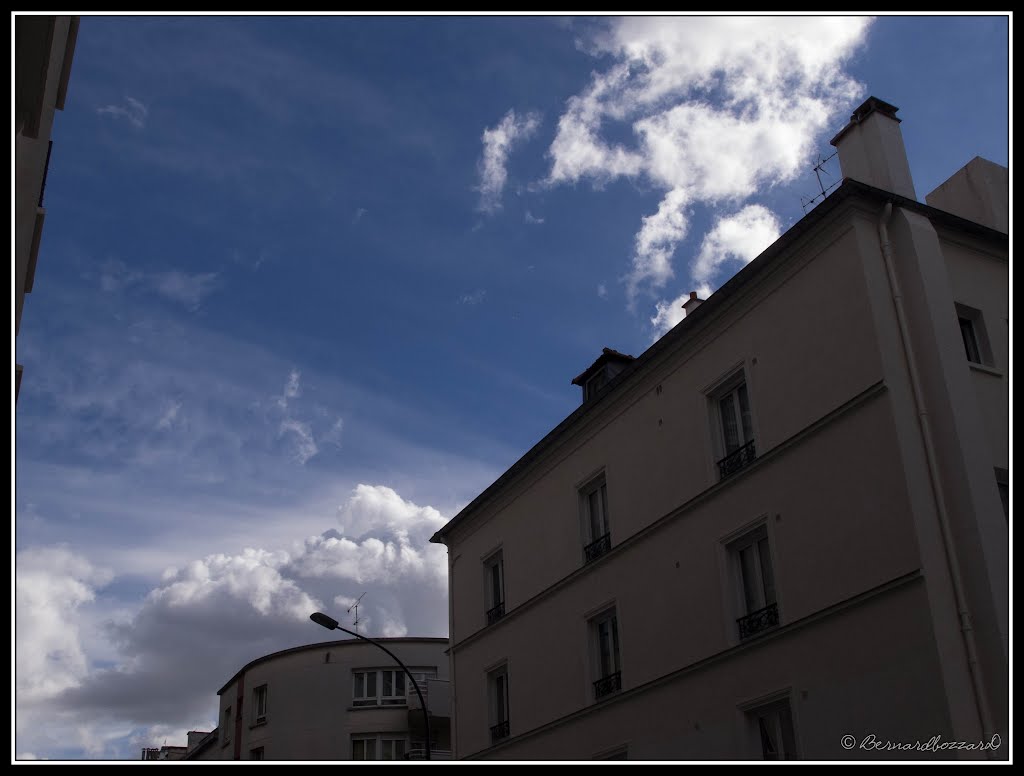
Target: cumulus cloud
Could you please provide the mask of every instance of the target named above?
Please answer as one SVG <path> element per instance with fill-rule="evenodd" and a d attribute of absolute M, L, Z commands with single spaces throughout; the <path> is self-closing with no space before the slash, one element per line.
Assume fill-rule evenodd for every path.
<path fill-rule="evenodd" d="M 685 318 L 686 313 L 682 305 L 689 300 L 689 293 L 685 293 L 671 301 L 662 300 L 656 303 L 655 314 L 650 320 L 654 340 L 659 338 Z M 695 290 L 699 299 L 706 300 L 714 290 L 708 285 L 704 285 Z"/>
<path fill-rule="evenodd" d="M 80 642 L 80 629 L 75 618 L 79 608 L 94 601 L 97 589 L 111 582 L 112 574 L 108 569 L 98 568 L 64 546 L 28 549 L 17 553 L 15 560 L 16 648 L 16 690 L 21 701 L 30 702 L 54 696 L 60 691 L 77 685 L 88 672 L 88 662 Z"/>
<path fill-rule="evenodd" d="M 361 594 L 359 632 L 372 636 L 444 636 L 447 631 L 447 569 L 445 548 L 429 543 L 429 538 L 446 520 L 436 509 L 408 501 L 387 486 L 360 484 L 337 510 L 335 527 L 284 549 L 248 548 L 236 553 L 216 553 L 167 569 L 137 610 L 106 624 L 107 638 L 116 648 L 115 659 L 99 663 L 81 637 L 78 610 L 86 604 L 98 607 L 111 575 L 63 547 L 21 551 L 17 558 L 18 751 L 48 755 L 71 745 L 108 758 L 137 756 L 139 746 L 184 742 L 184 731 L 216 725 L 216 690 L 250 660 L 275 651 L 332 638 L 308 621 L 312 611 L 325 610 L 348 627 L 354 615 L 344 612 Z"/>
<path fill-rule="evenodd" d="M 98 115 L 108 115 L 115 119 L 125 119 L 133 126 L 138 129 L 144 128 L 148 114 L 148 108 L 140 101 L 131 97 L 126 97 L 124 105 L 108 105 L 95 108 Z"/>
<path fill-rule="evenodd" d="M 707 285 L 721 265 L 730 260 L 736 260 L 746 264 L 753 260 L 780 236 L 781 226 L 775 215 L 762 205 L 749 205 L 733 215 L 720 218 L 704 239 L 692 269 L 692 276 L 696 282 Z"/>
<path fill-rule="evenodd" d="M 498 125 L 484 130 L 482 137 L 483 148 L 482 155 L 478 163 L 478 172 L 480 180 L 477 190 L 480 194 L 478 210 L 487 213 L 493 213 L 501 208 L 501 195 L 507 180 L 507 160 L 514 146 L 532 136 L 540 125 L 539 114 L 531 113 L 521 117 L 516 114 L 514 110 L 509 110 Z"/>
<path fill-rule="evenodd" d="M 640 291 L 655 292 L 675 276 L 672 263 L 676 248 L 687 237 L 687 208 L 736 206 L 762 188 L 791 181 L 800 173 L 819 135 L 830 126 L 829 122 L 858 95 L 861 87 L 842 71 L 847 60 L 862 43 L 871 20 L 863 17 L 631 17 L 616 19 L 591 41 L 592 54 L 612 57 L 612 65 L 594 74 L 586 88 L 568 100 L 549 150 L 548 186 L 588 181 L 597 188 L 618 177 L 643 179 L 665 193 L 656 213 L 645 217 L 636 235 L 630 269 L 625 278 L 631 305 Z M 623 137 L 622 128 L 631 130 L 632 145 L 605 136 Z"/>

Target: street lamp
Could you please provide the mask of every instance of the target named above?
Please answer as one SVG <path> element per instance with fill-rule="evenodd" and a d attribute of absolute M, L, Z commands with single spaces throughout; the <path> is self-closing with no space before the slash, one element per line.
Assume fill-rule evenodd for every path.
<path fill-rule="evenodd" d="M 383 645 L 374 640 L 340 626 L 336 620 L 320 612 L 316 612 L 309 616 L 312 621 L 330 630 L 339 630 L 375 645 L 386 653 L 402 668 L 418 695 L 424 720 L 425 731 L 425 760 L 431 760 L 430 728 L 428 710 L 424 699 L 417 682 L 405 665 L 398 657 Z"/>

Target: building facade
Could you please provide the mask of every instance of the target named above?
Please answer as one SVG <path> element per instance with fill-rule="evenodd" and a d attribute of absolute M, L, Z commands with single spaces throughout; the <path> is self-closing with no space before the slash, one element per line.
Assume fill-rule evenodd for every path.
<path fill-rule="evenodd" d="M 45 183 L 52 149 L 51 132 L 55 111 L 64 108 L 79 25 L 79 17 L 64 16 L 18 15 L 14 17 L 15 29 L 15 204 L 15 274 L 16 334 L 19 329 L 25 294 L 32 291 L 45 214 L 44 202 Z M 15 364 L 16 394 L 20 386 L 22 366 Z"/>
<path fill-rule="evenodd" d="M 368 642 L 353 639 L 314 644 L 273 653 L 250 662 L 219 690 L 219 726 L 214 735 L 192 747 L 184 759 L 251 760 L 393 760 L 416 759 L 424 757 L 424 717 L 419 697 L 405 673 L 379 648 Z M 427 703 L 434 759 L 450 758 L 447 686 L 448 673 L 447 640 L 434 638 L 377 638 L 408 667 Z"/>
<path fill-rule="evenodd" d="M 706 301 L 691 295 L 684 320 L 635 360 L 609 350 L 574 381 L 584 388 L 584 403 L 433 537 L 448 547 L 454 756 L 499 759 L 821 759 L 1007 757 L 1008 732 L 1009 309 L 1006 169 L 977 158 L 920 203 L 916 197 L 894 107 L 872 97 L 834 139 L 845 179 L 834 192 Z"/>

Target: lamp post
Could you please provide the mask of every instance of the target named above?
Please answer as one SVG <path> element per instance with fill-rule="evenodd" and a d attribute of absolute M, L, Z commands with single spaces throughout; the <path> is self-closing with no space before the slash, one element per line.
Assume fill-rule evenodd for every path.
<path fill-rule="evenodd" d="M 425 729 L 425 760 L 431 760 L 431 749 L 429 716 L 426 704 L 417 682 L 403 662 L 393 653 L 383 645 L 374 640 L 340 626 L 336 620 L 320 612 L 316 612 L 309 616 L 312 621 L 330 630 L 339 630 L 368 642 L 382 650 L 387 654 L 402 668 L 418 695 L 422 710 Z"/>

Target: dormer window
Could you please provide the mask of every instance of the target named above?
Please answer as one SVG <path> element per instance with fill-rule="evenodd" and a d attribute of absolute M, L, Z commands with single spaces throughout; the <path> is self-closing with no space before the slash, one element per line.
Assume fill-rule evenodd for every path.
<path fill-rule="evenodd" d="M 581 386 L 583 390 L 583 399 L 585 403 L 596 397 L 608 383 L 634 360 L 633 356 L 621 353 L 609 348 L 604 348 L 601 355 L 588 369 L 572 380 L 572 384 Z"/>

